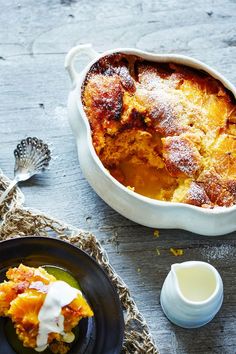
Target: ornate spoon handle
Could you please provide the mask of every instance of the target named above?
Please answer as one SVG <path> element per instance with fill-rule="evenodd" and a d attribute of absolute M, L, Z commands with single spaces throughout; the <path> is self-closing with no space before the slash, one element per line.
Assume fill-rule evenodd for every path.
<path fill-rule="evenodd" d="M 9 185 L 7 188 L 2 194 L 0 198 L 0 206 L 2 203 L 8 195 L 13 188 L 17 183 L 18 182 L 15 178 Z"/>
<path fill-rule="evenodd" d="M 43 143 L 43 141 L 35 137 L 33 138 L 29 137 L 24 139 L 19 143 L 14 151 L 15 161 L 14 175 L 14 179 L 0 197 L 0 206 L 9 193 L 16 184 L 21 181 L 25 181 L 36 174 L 42 172 L 49 164 L 50 158 L 51 160 L 50 151 L 48 145 Z"/>

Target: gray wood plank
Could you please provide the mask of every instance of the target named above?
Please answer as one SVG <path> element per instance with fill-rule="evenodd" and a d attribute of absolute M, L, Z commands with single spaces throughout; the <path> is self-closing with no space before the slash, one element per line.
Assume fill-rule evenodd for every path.
<path fill-rule="evenodd" d="M 134 47 L 160 53 L 172 52 L 191 55 L 218 69 L 236 85 L 236 21 L 236 2 L 232 0 L 201 0 L 197 1 L 173 0 L 168 1 L 140 0 L 101 1 L 97 0 L 39 0 L 6 1 L 1 0 L 0 25 L 0 167 L 9 176 L 13 175 L 13 158 L 12 151 L 19 140 L 30 135 L 38 136 L 50 144 L 54 155 L 49 172 L 21 185 L 26 197 L 26 205 L 40 209 L 69 223 L 94 232 L 107 250 L 113 265 L 129 286 L 136 301 L 147 321 L 161 353 L 202 354 L 218 353 L 232 354 L 236 352 L 236 269 L 235 265 L 236 245 L 235 233 L 222 237 L 213 238 L 201 237 L 181 230 L 161 230 L 159 239 L 153 236 L 153 230 L 136 224 L 119 215 L 104 203 L 91 188 L 83 176 L 78 162 L 75 143 L 67 120 L 66 103 L 70 85 L 69 80 L 63 68 L 65 54 L 74 44 L 92 42 L 98 51 L 116 47 Z M 209 325 L 197 330 L 184 330 L 171 324 L 162 313 L 159 302 L 160 289 L 171 263 L 193 259 L 207 261 L 217 267 L 223 278 L 225 289 L 225 299 L 221 311 Z M 184 248 L 184 256 L 176 259 L 169 251 L 170 247 Z M 87 58 L 82 58 L 78 64 L 81 68 L 86 62 Z"/>

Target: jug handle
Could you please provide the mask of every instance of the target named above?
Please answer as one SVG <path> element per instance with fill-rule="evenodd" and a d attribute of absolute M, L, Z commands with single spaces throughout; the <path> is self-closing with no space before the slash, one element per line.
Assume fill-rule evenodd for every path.
<path fill-rule="evenodd" d="M 71 49 L 66 56 L 64 65 L 66 70 L 67 70 L 69 75 L 72 82 L 73 88 L 76 84 L 77 78 L 78 78 L 80 74 L 75 68 L 75 61 L 76 57 L 80 54 L 85 54 L 92 60 L 98 57 L 99 53 L 92 47 L 92 44 L 82 44 L 76 46 L 72 48 Z"/>

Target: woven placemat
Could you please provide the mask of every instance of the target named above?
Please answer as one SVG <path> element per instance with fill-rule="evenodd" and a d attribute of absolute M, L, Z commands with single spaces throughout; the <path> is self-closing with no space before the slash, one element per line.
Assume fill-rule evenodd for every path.
<path fill-rule="evenodd" d="M 155 345 L 146 323 L 139 311 L 136 304 L 131 296 L 128 288 L 121 278 L 117 274 L 110 264 L 106 252 L 93 234 L 66 224 L 47 215 L 39 211 L 23 207 L 24 197 L 19 188 L 15 188 L 0 207 L 0 241 L 23 236 L 55 236 L 78 247 L 86 252 L 95 259 L 106 272 L 117 290 L 123 307 L 125 322 L 125 335 L 122 353 L 130 353 L 159 354 Z M 0 171 L 0 195 L 6 188 L 11 181 Z"/>

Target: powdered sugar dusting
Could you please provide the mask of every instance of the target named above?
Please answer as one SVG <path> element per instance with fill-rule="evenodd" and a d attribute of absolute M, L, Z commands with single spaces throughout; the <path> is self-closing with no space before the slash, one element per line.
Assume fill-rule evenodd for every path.
<path fill-rule="evenodd" d="M 189 189 L 187 197 L 187 201 L 191 204 L 199 206 L 201 206 L 205 204 L 209 205 L 210 203 L 210 201 L 202 185 L 198 183 L 192 182 Z"/>
<path fill-rule="evenodd" d="M 232 246 L 227 244 L 223 244 L 219 246 L 208 246 L 201 251 L 202 256 L 208 260 L 206 261 L 217 260 L 219 259 L 224 260 L 230 257 L 236 256 L 236 251 L 235 247 Z"/>
<path fill-rule="evenodd" d="M 200 155 L 194 145 L 188 140 L 182 137 L 176 136 L 174 137 L 169 137 L 163 140 L 164 151 L 163 155 L 165 159 L 166 166 L 171 175 L 175 176 L 182 172 L 188 176 L 192 177 L 196 172 L 199 168 L 200 164 Z"/>

